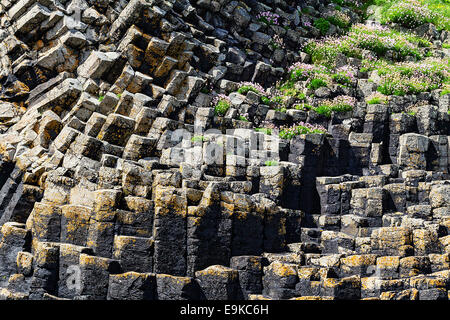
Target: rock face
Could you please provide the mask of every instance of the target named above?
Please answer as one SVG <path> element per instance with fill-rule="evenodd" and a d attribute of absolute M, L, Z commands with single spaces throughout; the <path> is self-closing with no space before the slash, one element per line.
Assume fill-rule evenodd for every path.
<path fill-rule="evenodd" d="M 450 128 L 447 96 L 429 94 L 414 116 L 403 111 L 419 99 L 408 95 L 390 105 L 367 105 L 363 98 L 371 94 L 375 85 L 362 76 L 355 91 L 362 99 L 354 111 L 324 119 L 303 110 L 270 110 L 255 92 L 230 94 L 231 105 L 224 115 L 217 115 L 211 105 L 212 93 L 229 93 L 238 90 L 240 81 L 255 81 L 266 87 L 284 77 L 284 67 L 311 58 L 297 49 L 310 38 L 317 36 L 318 29 L 301 27 L 296 1 L 208 1 L 142 0 L 120 1 L 4 1 L 0 5 L 0 299 L 11 299 L 218 300 L 231 299 L 448 299 L 450 290 Z M 267 119 L 282 125 L 306 120 L 327 126 L 329 134 L 309 134 L 286 140 L 254 130 Z M 267 25 L 257 19 L 258 13 L 271 10 L 292 23 L 287 26 Z M 325 1 L 306 1 L 300 5 L 318 16 L 329 7 Z M 439 38 L 439 31 L 427 25 L 416 31 L 428 37 Z M 319 99 L 334 96 L 336 89 L 320 88 L 314 91 Z M 275 49 L 274 36 L 285 38 L 285 43 Z"/>

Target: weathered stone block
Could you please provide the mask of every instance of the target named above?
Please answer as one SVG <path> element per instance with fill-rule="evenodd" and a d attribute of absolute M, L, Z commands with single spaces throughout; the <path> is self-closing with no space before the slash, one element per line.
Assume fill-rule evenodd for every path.
<path fill-rule="evenodd" d="M 135 122 L 133 119 L 116 114 L 111 114 L 107 117 L 106 121 L 98 135 L 98 139 L 120 146 L 124 146 L 130 137 L 135 126 Z"/>
<path fill-rule="evenodd" d="M 163 274 L 157 274 L 156 279 L 157 284 L 157 288 L 158 300 L 188 300 L 190 301 L 203 300 L 204 298 L 203 294 L 198 282 L 192 278 L 188 277 L 179 277 Z"/>
<path fill-rule="evenodd" d="M 237 271 L 220 265 L 213 265 L 203 270 L 195 272 L 195 276 L 207 300 L 233 300 L 242 299 L 242 293 L 239 284 L 239 275 Z"/>
<path fill-rule="evenodd" d="M 152 272 L 153 268 L 153 257 L 154 245 L 153 240 L 149 238 L 126 236 L 116 236 L 114 237 L 113 258 L 120 261 L 122 268 L 125 272 L 131 271 L 142 272 Z"/>
<path fill-rule="evenodd" d="M 89 228 L 89 223 L 91 216 L 91 210 L 89 207 L 78 205 L 66 205 L 61 207 L 62 212 L 61 225 L 61 242 L 68 243 L 81 246 L 86 246 L 87 237 Z"/>
<path fill-rule="evenodd" d="M 110 300 L 155 300 L 156 296 L 156 278 L 154 274 L 147 273 L 127 272 L 122 274 L 111 274 L 109 277 L 109 281 L 107 299 Z"/>
<path fill-rule="evenodd" d="M 78 75 L 86 78 L 99 79 L 111 68 L 114 63 L 119 57 L 118 53 L 112 52 L 108 52 L 106 53 L 98 51 L 93 51 L 83 64 L 78 67 L 77 71 Z"/>

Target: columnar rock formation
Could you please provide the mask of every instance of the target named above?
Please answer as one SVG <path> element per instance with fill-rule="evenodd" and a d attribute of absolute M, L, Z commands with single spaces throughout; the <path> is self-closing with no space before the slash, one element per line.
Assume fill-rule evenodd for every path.
<path fill-rule="evenodd" d="M 309 62 L 310 57 L 298 49 L 311 38 L 320 36 L 318 29 L 301 27 L 297 4 L 318 17 L 334 7 L 323 1 L 136 0 L 126 1 L 86 0 L 1 0 L 0 7 L 0 297 L 4 299 L 314 299 L 448 299 L 450 280 L 450 143 L 449 96 L 436 91 L 391 99 L 388 105 L 365 103 L 364 98 L 376 89 L 360 71 L 357 87 L 315 91 L 315 97 L 339 95 L 340 90 L 359 99 L 354 110 L 324 118 L 310 111 L 292 109 L 285 112 L 268 108 L 255 92 L 237 93 L 239 81 L 254 81 L 267 88 L 285 75 L 285 68 L 297 61 Z M 287 124 L 303 121 L 325 125 L 329 133 L 300 135 L 288 141 L 253 130 L 265 121 Z M 230 93 L 231 107 L 223 117 L 216 114 L 211 103 L 215 93 Z M 285 27 L 258 22 L 256 16 L 263 11 L 274 11 L 291 24 Z M 285 48 L 270 47 L 275 34 L 283 37 Z M 446 31 L 430 35 L 430 40 L 445 40 Z M 356 12 L 347 11 L 354 21 L 362 18 Z M 342 33 L 334 25 L 330 33 Z M 415 114 L 404 112 L 413 105 Z"/>

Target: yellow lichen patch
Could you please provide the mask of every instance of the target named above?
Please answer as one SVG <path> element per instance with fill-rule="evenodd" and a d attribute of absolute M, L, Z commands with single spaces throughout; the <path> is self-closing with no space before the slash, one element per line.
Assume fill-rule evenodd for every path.
<path fill-rule="evenodd" d="M 379 278 L 373 277 L 364 277 L 362 278 L 361 279 L 361 289 L 364 290 L 373 290 L 377 287 L 381 280 Z"/>
<path fill-rule="evenodd" d="M 313 267 L 300 267 L 302 268 L 298 268 L 298 277 L 301 279 L 310 279 L 317 274 L 317 268 Z"/>
<path fill-rule="evenodd" d="M 114 256 L 115 257 L 117 258 L 121 256 L 123 250 L 125 250 L 130 247 L 134 246 L 137 242 L 136 237 L 130 236 L 120 236 L 116 235 L 114 238 L 113 248 Z M 150 239 L 147 241 L 151 241 Z"/>
<path fill-rule="evenodd" d="M 49 231 L 49 224 L 51 219 L 59 220 L 61 216 L 61 211 L 59 207 L 53 206 L 49 204 L 41 203 L 37 202 L 34 206 L 33 210 L 29 217 L 27 221 L 27 228 L 31 229 L 34 236 L 44 240 L 47 236 Z"/>
<path fill-rule="evenodd" d="M 117 203 L 117 192 L 116 192 L 112 190 L 98 190 L 94 192 L 94 210 L 97 211 L 110 211 L 114 209 Z"/>
<path fill-rule="evenodd" d="M 44 265 L 57 263 L 58 259 L 58 245 L 49 243 L 47 242 L 38 242 L 35 247 L 34 258 L 35 261 L 38 266 L 42 266 Z M 61 254 L 67 251 L 61 250 Z"/>
<path fill-rule="evenodd" d="M 300 297 L 296 297 L 289 300 L 306 300 L 310 301 L 327 300 L 334 300 L 334 297 L 326 296 L 304 296 Z"/>
<path fill-rule="evenodd" d="M 233 203 L 229 203 L 221 201 L 220 203 L 222 210 L 225 210 L 226 212 L 233 213 L 235 209 L 235 205 Z"/>
<path fill-rule="evenodd" d="M 189 217 L 187 218 L 188 220 L 188 225 L 191 226 L 200 226 L 202 221 L 201 217 Z"/>
<path fill-rule="evenodd" d="M 386 292 L 382 292 L 380 296 L 380 300 L 394 300 L 396 293 L 392 291 L 388 291 Z"/>
<path fill-rule="evenodd" d="M 368 254 L 364 255 L 354 255 L 346 257 L 341 259 L 341 264 L 350 267 L 366 266 L 371 265 L 375 265 L 376 261 L 376 255 L 371 254 Z"/>
<path fill-rule="evenodd" d="M 63 217 L 64 215 L 65 221 L 66 237 L 65 241 L 70 243 L 74 243 L 80 231 L 83 230 L 87 231 L 89 226 L 90 218 L 91 214 L 91 210 L 89 207 L 77 205 L 66 205 L 61 207 Z"/>
<path fill-rule="evenodd" d="M 28 295 L 24 293 L 12 292 L 5 288 L 4 288 L 0 290 L 0 298 L 2 298 L 2 300 L 24 300 L 28 298 Z"/>
<path fill-rule="evenodd" d="M 155 216 L 160 215 L 165 216 L 163 215 L 174 214 L 183 217 L 187 216 L 187 199 L 175 194 L 175 187 L 169 187 L 157 186 L 154 190 L 155 212 Z"/>
<path fill-rule="evenodd" d="M 10 283 L 23 280 L 24 278 L 25 277 L 21 274 L 14 274 L 9 277 L 9 281 Z"/>
<path fill-rule="evenodd" d="M 166 278 L 171 279 L 172 283 L 176 283 L 178 285 L 185 286 L 191 283 L 192 282 L 192 278 L 186 277 L 175 276 L 166 274 L 156 274 L 157 278 L 161 278 L 162 279 Z"/>
<path fill-rule="evenodd" d="M 333 278 L 324 278 L 326 279 L 322 279 L 322 284 L 324 288 L 334 288 L 338 286 L 340 282 L 339 279 Z"/>
<path fill-rule="evenodd" d="M 248 260 L 249 263 L 252 264 L 253 267 L 257 267 L 257 268 L 261 267 L 261 263 L 259 258 L 255 256 L 254 257 L 250 257 Z"/>
<path fill-rule="evenodd" d="M 202 217 L 205 215 L 206 211 L 206 210 L 204 207 L 200 206 L 189 206 L 187 212 L 188 212 L 188 216 L 197 217 Z"/>
<path fill-rule="evenodd" d="M 25 227 L 25 225 L 13 222 L 7 222 L 1 227 L 1 232 L 4 238 L 12 235 L 16 235 L 25 238 L 27 231 L 22 227 Z"/>
<path fill-rule="evenodd" d="M 75 256 L 79 255 L 81 251 L 84 247 L 79 246 L 67 243 L 62 243 L 59 245 L 61 257 L 62 256 Z"/>
<path fill-rule="evenodd" d="M 102 269 L 107 270 L 109 265 L 109 259 L 85 254 L 80 254 L 79 261 L 80 266 L 92 266 L 99 267 Z"/>
<path fill-rule="evenodd" d="M 113 278 L 119 279 L 122 278 L 132 278 L 136 279 L 141 278 L 146 278 L 150 275 L 145 273 L 140 273 L 133 271 L 129 271 L 129 272 L 118 274 L 111 274 L 110 277 Z"/>
<path fill-rule="evenodd" d="M 33 261 L 33 255 L 30 253 L 20 251 L 22 252 L 18 252 L 16 259 L 16 262 L 18 269 L 23 271 L 23 272 L 27 273 L 31 272 L 32 265 Z"/>
<path fill-rule="evenodd" d="M 248 298 L 253 301 L 258 300 L 272 300 L 271 298 L 263 296 L 263 295 L 250 294 Z"/>
<path fill-rule="evenodd" d="M 115 210 L 110 210 L 112 211 L 94 211 L 94 215 L 93 218 L 97 221 L 113 221 L 117 213 Z"/>
<path fill-rule="evenodd" d="M 187 188 L 186 191 L 186 198 L 190 201 L 196 203 L 200 201 L 202 199 L 203 193 L 201 190 L 191 189 L 192 188 Z"/>
<path fill-rule="evenodd" d="M 422 288 L 445 288 L 446 286 L 446 279 L 442 277 L 429 277 L 421 275 L 420 276 L 414 277 L 410 279 L 410 286 L 417 289 Z"/>
<path fill-rule="evenodd" d="M 234 217 L 239 220 L 246 220 L 248 216 L 249 213 L 248 212 L 240 211 L 235 211 L 234 213 Z"/>
<path fill-rule="evenodd" d="M 400 263 L 400 257 L 398 256 L 383 256 L 385 257 L 381 257 L 377 258 L 377 267 L 384 269 L 391 269 L 398 268 Z"/>
<path fill-rule="evenodd" d="M 296 276 L 298 272 L 298 269 L 296 265 L 292 264 L 283 263 L 276 261 L 272 263 L 271 264 L 268 268 L 275 274 L 282 277 L 292 276 L 294 275 Z"/>
<path fill-rule="evenodd" d="M 224 278 L 235 279 L 239 276 L 237 271 L 227 267 L 219 265 L 213 265 L 203 270 L 195 272 L 196 277 L 207 276 L 216 276 Z"/>
<path fill-rule="evenodd" d="M 279 222 L 278 229 L 278 234 L 281 235 L 286 235 L 286 220 L 285 218 L 281 218 Z"/>
<path fill-rule="evenodd" d="M 450 253 L 450 235 L 447 235 L 447 236 L 439 238 L 439 241 L 444 249 L 445 249 L 445 253 Z"/>

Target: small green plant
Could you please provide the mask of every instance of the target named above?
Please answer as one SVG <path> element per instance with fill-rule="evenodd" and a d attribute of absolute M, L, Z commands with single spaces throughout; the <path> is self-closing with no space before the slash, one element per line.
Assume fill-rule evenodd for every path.
<path fill-rule="evenodd" d="M 337 83 L 343 85 L 349 85 L 351 84 L 351 80 L 348 76 L 340 74 L 334 74 L 333 76 L 332 74 L 332 79 Z"/>
<path fill-rule="evenodd" d="M 280 105 L 282 105 L 284 102 L 283 97 L 278 95 L 277 96 L 273 96 L 270 100 L 271 104 Z"/>
<path fill-rule="evenodd" d="M 374 92 L 376 93 L 373 93 L 366 98 L 366 103 L 369 104 L 387 104 L 388 101 L 388 97 L 378 92 Z"/>
<path fill-rule="evenodd" d="M 338 96 L 331 101 L 329 100 L 322 102 L 322 104 L 317 107 L 313 108 L 312 110 L 319 114 L 320 114 L 330 119 L 332 112 L 340 113 L 353 110 L 353 109 L 356 104 L 356 99 L 352 97 L 348 96 Z"/>
<path fill-rule="evenodd" d="M 335 14 L 332 16 L 327 17 L 326 20 L 335 25 L 341 27 L 339 28 L 347 29 L 350 25 L 351 23 L 350 18 L 343 13 L 339 11 L 335 11 Z"/>
<path fill-rule="evenodd" d="M 442 46 L 444 49 L 450 49 L 450 43 L 443 43 Z"/>
<path fill-rule="evenodd" d="M 120 99 L 122 95 L 122 93 L 118 93 L 116 96 Z"/>
<path fill-rule="evenodd" d="M 103 100 L 105 96 L 101 95 L 103 96 L 99 96 L 98 100 L 99 102 L 103 101 Z"/>
<path fill-rule="evenodd" d="M 283 108 L 274 109 L 277 111 L 282 113 L 286 113 L 287 112 L 287 108 L 285 107 L 281 107 Z"/>
<path fill-rule="evenodd" d="M 302 92 L 302 90 L 296 88 L 292 85 L 290 85 L 291 83 L 289 80 L 288 82 L 286 82 L 290 84 L 286 84 L 278 88 L 279 91 L 285 96 L 294 97 L 299 100 L 303 100 L 302 101 L 306 99 L 306 94 Z"/>
<path fill-rule="evenodd" d="M 332 111 L 332 107 L 329 105 L 321 105 L 312 109 L 315 111 L 315 112 L 328 118 L 330 118 L 333 110 Z"/>
<path fill-rule="evenodd" d="M 327 84 L 323 79 L 317 78 L 316 79 L 312 79 L 308 86 L 308 88 L 315 90 L 321 87 L 326 87 L 327 85 Z"/>
<path fill-rule="evenodd" d="M 273 50 L 282 49 L 286 48 L 285 47 L 284 39 L 279 36 L 275 34 L 271 40 L 270 44 L 269 44 L 272 49 Z M 289 27 L 286 28 L 289 29 Z"/>
<path fill-rule="evenodd" d="M 280 16 L 278 14 L 270 12 L 271 11 L 263 11 L 265 12 L 260 12 L 257 16 L 258 21 L 265 23 L 267 26 L 276 25 L 280 25 L 279 18 L 280 20 Z"/>
<path fill-rule="evenodd" d="M 414 28 L 428 22 L 434 24 L 439 31 L 443 29 L 450 30 L 450 13 L 447 4 L 442 3 L 441 1 L 419 0 L 398 0 L 384 3 L 381 22 L 386 23 L 392 22 L 397 23 L 406 28 Z"/>
<path fill-rule="evenodd" d="M 262 103 L 266 105 L 270 105 L 271 100 L 267 97 L 266 96 L 262 96 L 260 99 Z"/>
<path fill-rule="evenodd" d="M 308 123 L 301 122 L 298 124 L 296 124 L 290 127 L 286 127 L 281 129 L 279 132 L 279 137 L 283 139 L 288 139 L 288 140 L 293 138 L 296 136 L 304 134 L 325 134 L 327 131 L 324 127 L 319 125 L 315 125 Z"/>
<path fill-rule="evenodd" d="M 450 82 L 446 82 L 442 87 L 442 89 L 440 93 L 440 96 L 444 96 L 445 95 L 450 94 Z"/>
<path fill-rule="evenodd" d="M 249 120 L 244 116 L 240 115 L 239 118 L 239 120 L 247 122 L 249 122 Z"/>
<path fill-rule="evenodd" d="M 369 51 L 375 58 L 384 56 L 388 51 L 392 51 L 398 61 L 408 56 L 418 59 L 423 58 L 420 48 L 432 46 L 430 42 L 414 35 L 401 32 L 385 27 L 375 27 L 359 24 L 354 24 L 350 29 L 346 36 L 337 38 L 331 37 L 320 40 L 310 40 L 304 47 L 305 52 L 311 55 L 311 58 L 314 63 L 324 65 L 329 68 L 334 68 L 337 58 L 339 54 L 360 59 Z"/>
<path fill-rule="evenodd" d="M 255 93 L 261 96 L 266 96 L 267 94 L 266 90 L 259 84 L 258 83 L 250 82 L 240 82 L 239 85 L 238 93 L 245 95 L 250 91 Z"/>
<path fill-rule="evenodd" d="M 319 28 L 320 33 L 323 35 L 325 35 L 328 31 L 330 27 L 330 22 L 324 18 L 318 18 L 320 19 L 316 19 L 313 24 L 318 30 Z"/>
<path fill-rule="evenodd" d="M 250 91 L 252 91 L 256 93 L 258 92 L 252 87 L 250 86 L 243 86 L 238 89 L 238 93 L 246 95 L 244 94 L 246 94 Z"/>
<path fill-rule="evenodd" d="M 267 160 L 269 161 L 265 161 L 265 166 L 278 166 L 278 162 L 273 160 Z"/>
<path fill-rule="evenodd" d="M 231 106 L 231 101 L 229 97 L 223 94 L 219 94 L 214 98 L 212 102 L 214 106 L 215 114 L 220 116 L 224 116 L 227 112 Z"/>
<path fill-rule="evenodd" d="M 330 70 L 324 66 L 320 65 L 306 64 L 307 63 L 298 62 L 288 67 L 289 80 L 284 83 L 278 90 L 284 90 L 294 88 L 294 84 L 295 82 L 308 80 L 314 78 L 319 78 L 324 80 L 329 78 Z"/>
<path fill-rule="evenodd" d="M 268 128 L 255 128 L 254 130 L 257 132 L 261 132 L 268 135 L 272 135 L 272 129 Z"/>
<path fill-rule="evenodd" d="M 446 59 L 429 58 L 418 62 L 405 62 L 394 64 L 385 64 L 378 67 L 377 72 L 381 79 L 379 82 L 378 91 L 385 95 L 396 95 L 401 96 L 407 94 L 416 94 L 422 92 L 432 91 L 448 84 L 450 80 L 449 76 L 450 68 L 449 61 Z"/>
<path fill-rule="evenodd" d="M 227 102 L 223 100 L 218 102 L 215 108 L 215 111 L 217 115 L 224 116 L 230 107 L 230 104 Z"/>
<path fill-rule="evenodd" d="M 203 136 L 195 136 L 191 138 L 191 142 L 195 143 L 196 142 L 201 142 L 208 141 L 208 138 L 207 138 Z"/>

